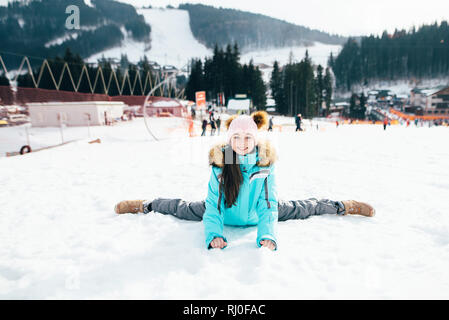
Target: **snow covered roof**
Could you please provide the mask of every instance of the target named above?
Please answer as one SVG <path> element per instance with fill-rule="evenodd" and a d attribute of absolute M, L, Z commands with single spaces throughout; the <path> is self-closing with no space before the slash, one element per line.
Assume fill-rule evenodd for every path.
<path fill-rule="evenodd" d="M 60 102 L 54 101 L 56 102 L 29 102 L 25 104 L 29 107 L 39 107 L 37 106 L 54 107 L 66 106 L 68 107 L 72 106 L 91 105 L 98 105 L 119 106 L 125 106 L 124 102 L 120 101 L 82 101 Z"/>
<path fill-rule="evenodd" d="M 159 101 L 155 102 L 150 105 L 152 107 L 177 107 L 182 106 L 178 102 L 174 100 L 169 100 L 171 101 Z"/>
<path fill-rule="evenodd" d="M 435 88 L 416 88 L 412 89 L 412 92 L 415 93 L 421 94 L 427 96 L 433 95 L 434 94 L 442 90 L 442 87 L 437 87 Z"/>
<path fill-rule="evenodd" d="M 441 89 L 438 91 L 434 93 L 436 94 L 449 94 L 449 87 L 445 87 Z"/>
<path fill-rule="evenodd" d="M 227 108 L 231 110 L 249 110 L 251 101 L 250 99 L 231 99 L 228 101 L 228 105 Z"/>
<path fill-rule="evenodd" d="M 441 87 L 437 87 L 439 88 L 434 88 L 426 90 L 421 91 L 426 95 L 429 96 L 434 94 L 440 91 L 441 91 Z"/>
<path fill-rule="evenodd" d="M 275 106 L 276 104 L 274 99 L 270 98 L 268 98 L 266 102 L 266 106 L 268 107 Z"/>

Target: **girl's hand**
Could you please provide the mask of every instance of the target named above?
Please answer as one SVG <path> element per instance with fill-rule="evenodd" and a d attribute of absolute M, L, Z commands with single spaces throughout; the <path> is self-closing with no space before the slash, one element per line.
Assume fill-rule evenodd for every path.
<path fill-rule="evenodd" d="M 276 246 L 274 242 L 270 240 L 264 240 L 260 241 L 260 243 L 262 247 L 266 247 L 273 251 L 273 249 L 274 251 Z"/>
<path fill-rule="evenodd" d="M 210 244 L 212 248 L 220 248 L 220 249 L 224 248 L 227 244 L 221 237 L 217 237 L 212 240 Z"/>

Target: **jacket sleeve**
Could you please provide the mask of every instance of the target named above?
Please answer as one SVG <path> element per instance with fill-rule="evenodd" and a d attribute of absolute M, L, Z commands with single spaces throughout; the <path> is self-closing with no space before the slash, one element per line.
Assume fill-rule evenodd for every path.
<path fill-rule="evenodd" d="M 276 238 L 278 218 L 278 199 L 276 185 L 275 180 L 274 167 L 270 165 L 270 173 L 266 179 L 266 184 L 265 181 L 262 188 L 257 203 L 257 212 L 259 220 L 258 224 L 257 237 L 257 246 L 261 247 L 260 241 L 268 239 L 273 241 L 275 244 L 275 250 L 277 250 L 277 245 Z"/>
<path fill-rule="evenodd" d="M 208 192 L 207 197 L 205 203 L 205 212 L 203 216 L 203 221 L 205 233 L 206 246 L 209 250 L 211 248 L 210 243 L 215 237 L 219 237 L 223 238 L 226 243 L 227 241 L 223 234 L 223 229 L 224 223 L 223 212 L 219 212 L 217 207 L 218 203 L 219 187 L 219 182 L 217 176 L 217 170 L 213 166 L 208 186 Z"/>

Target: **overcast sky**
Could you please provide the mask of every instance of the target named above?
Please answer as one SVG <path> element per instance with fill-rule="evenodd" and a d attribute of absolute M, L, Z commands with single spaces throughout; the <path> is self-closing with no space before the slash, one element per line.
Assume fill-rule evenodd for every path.
<path fill-rule="evenodd" d="M 449 18 L 449 0 L 428 0 L 424 1 L 408 0 L 311 0 L 304 1 L 300 0 L 204 0 L 188 1 L 168 0 L 119 0 L 136 5 L 151 5 L 155 7 L 164 7 L 169 4 L 175 7 L 180 3 L 201 3 L 218 7 L 231 8 L 263 14 L 297 24 L 339 35 L 358 35 L 381 34 L 384 29 L 391 32 L 396 28 L 408 30 L 413 25 L 418 26 Z"/>

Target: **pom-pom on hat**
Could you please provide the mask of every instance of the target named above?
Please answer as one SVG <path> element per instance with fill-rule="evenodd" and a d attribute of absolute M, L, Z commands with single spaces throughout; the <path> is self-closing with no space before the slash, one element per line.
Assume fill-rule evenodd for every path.
<path fill-rule="evenodd" d="M 251 116 L 259 129 L 261 129 L 267 126 L 268 122 L 268 113 L 265 111 L 256 111 L 251 114 Z M 225 122 L 225 126 L 228 130 L 232 121 L 236 118 L 237 118 L 237 115 L 231 115 Z"/>

